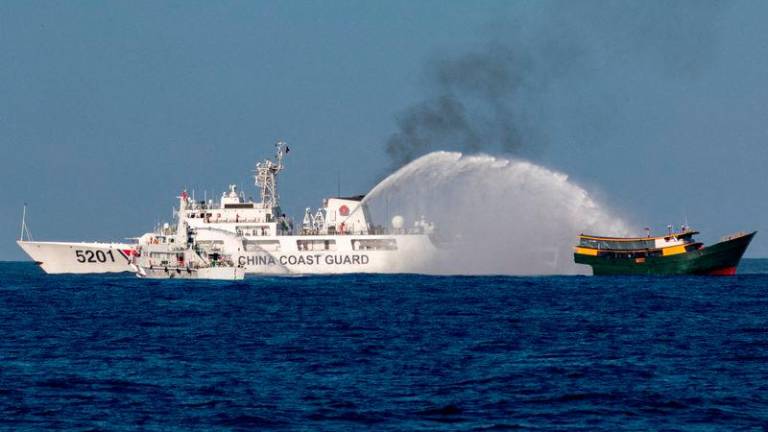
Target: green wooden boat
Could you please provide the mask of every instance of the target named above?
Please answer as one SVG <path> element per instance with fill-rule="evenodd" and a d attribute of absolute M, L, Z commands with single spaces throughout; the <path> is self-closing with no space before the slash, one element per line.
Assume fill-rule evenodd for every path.
<path fill-rule="evenodd" d="M 706 247 L 694 239 L 697 231 L 683 229 L 683 231 L 658 237 L 645 237 L 627 238 L 592 236 L 583 234 L 579 236 L 579 244 L 575 247 L 574 259 L 577 264 L 583 264 L 591 266 L 595 275 L 734 275 L 740 260 L 756 232 L 735 234 L 726 237 L 718 243 Z"/>

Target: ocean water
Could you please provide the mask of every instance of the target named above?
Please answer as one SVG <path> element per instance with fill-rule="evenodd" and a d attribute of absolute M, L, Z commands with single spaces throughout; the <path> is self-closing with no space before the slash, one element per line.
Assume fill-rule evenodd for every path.
<path fill-rule="evenodd" d="M 768 260 L 745 260 L 737 277 L 431 277 L 414 275 L 260 278 L 234 283 L 183 281 L 142 281 L 129 276 L 46 276 L 30 263 L 0 263 L 0 429 L 9 430 L 559 430 L 610 431 L 623 430 L 768 431 Z"/>

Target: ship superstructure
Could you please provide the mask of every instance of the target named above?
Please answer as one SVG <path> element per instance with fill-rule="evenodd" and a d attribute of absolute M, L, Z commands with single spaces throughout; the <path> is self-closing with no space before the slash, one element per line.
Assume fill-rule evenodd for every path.
<path fill-rule="evenodd" d="M 335 197 L 327 198 L 317 210 L 306 209 L 301 224 L 296 224 L 281 211 L 277 183 L 278 175 L 284 168 L 284 158 L 288 151 L 287 145 L 281 142 L 276 145 L 276 156 L 274 160 L 264 160 L 256 165 L 254 180 L 260 191 L 261 201 L 249 201 L 231 184 L 218 203 L 192 200 L 187 193 L 182 193 L 178 215 L 178 223 L 183 223 L 195 234 L 209 229 L 228 232 L 242 239 L 242 248 L 231 252 L 236 258 L 236 264 L 244 267 L 249 274 L 295 274 L 373 272 L 418 272 L 435 249 L 430 237 L 433 227 L 423 221 L 416 221 L 412 229 L 404 229 L 398 217 L 391 228 L 373 225 L 363 196 Z"/>

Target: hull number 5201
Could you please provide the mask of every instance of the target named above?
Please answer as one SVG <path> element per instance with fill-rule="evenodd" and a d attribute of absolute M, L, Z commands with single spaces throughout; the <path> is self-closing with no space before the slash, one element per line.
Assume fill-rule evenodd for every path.
<path fill-rule="evenodd" d="M 76 250 L 75 253 L 78 262 L 83 263 L 95 263 L 116 262 L 112 251 L 110 250 L 105 253 L 104 251 L 100 250 L 95 251 L 89 250 Z"/>

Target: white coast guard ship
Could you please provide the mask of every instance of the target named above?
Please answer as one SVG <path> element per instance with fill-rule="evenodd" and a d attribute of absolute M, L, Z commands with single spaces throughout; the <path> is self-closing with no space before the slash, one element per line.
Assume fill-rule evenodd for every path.
<path fill-rule="evenodd" d="M 53 274 L 72 273 L 76 274 L 99 273 L 116 273 L 132 271 L 131 262 L 135 244 L 127 243 L 79 242 L 33 241 L 26 223 L 26 204 L 22 218 L 21 234 L 17 243 L 27 255 L 41 267 L 46 273 Z"/>
<path fill-rule="evenodd" d="M 267 274 L 324 274 L 366 272 L 380 273 L 423 272 L 425 264 L 437 250 L 431 239 L 434 227 L 424 220 L 416 220 L 411 228 L 405 228 L 403 218 L 395 215 L 389 228 L 373 225 L 363 196 L 327 198 L 316 212 L 306 209 L 301 226 L 296 226 L 280 210 L 276 179 L 284 167 L 283 160 L 288 151 L 287 145 L 281 142 L 276 144 L 276 159 L 259 162 L 256 166 L 255 183 L 260 189 L 261 202 L 246 201 L 233 184 L 218 202 L 193 200 L 185 191 L 180 195 L 176 224 L 142 236 L 136 245 L 127 244 L 19 242 L 20 246 L 49 273 L 92 273 L 114 271 L 132 271 L 140 274 L 140 268 L 156 270 L 172 263 L 182 271 L 177 261 L 180 257 L 185 264 L 185 248 L 196 249 L 206 262 L 212 262 L 219 254 L 228 256 L 234 265 L 250 275 Z M 178 242 L 184 239 L 184 243 L 161 251 L 154 246 L 160 242 Z M 233 235 L 237 240 L 230 241 Z"/>

